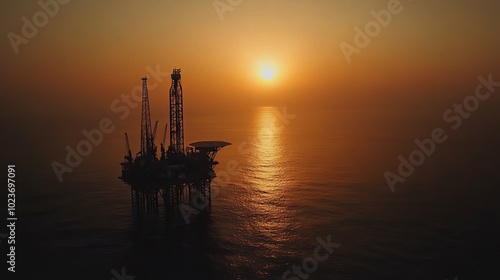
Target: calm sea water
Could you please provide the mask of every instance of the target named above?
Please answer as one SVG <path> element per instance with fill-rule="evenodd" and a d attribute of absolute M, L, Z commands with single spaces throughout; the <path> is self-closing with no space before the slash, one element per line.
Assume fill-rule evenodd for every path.
<path fill-rule="evenodd" d="M 450 279 L 480 279 L 499 275 L 500 224 L 499 181 L 498 117 L 487 112 L 480 113 L 454 132 L 440 119 L 440 111 L 408 114 L 352 111 L 286 109 L 294 118 L 282 117 L 283 107 L 258 107 L 236 113 L 186 113 L 186 143 L 202 140 L 225 140 L 234 144 L 218 153 L 219 194 L 212 199 L 212 207 L 198 216 L 188 226 L 180 220 L 168 220 L 162 207 L 157 215 L 138 216 L 131 209 L 130 188 L 117 179 L 120 174 L 119 163 L 124 154 L 123 131 L 130 131 L 133 148 L 137 152 L 138 122 L 127 119 L 71 173 L 64 175 L 64 181 L 59 184 L 49 164 L 54 160 L 64 161 L 64 145 L 75 145 L 82 138 L 79 127 L 66 128 L 64 137 L 46 138 L 36 156 L 25 155 L 16 162 L 18 181 L 18 269 L 24 279 L 120 279 L 115 275 L 134 275 L 136 280 L 149 279 L 282 279 L 282 275 L 294 265 L 302 266 L 303 260 L 313 256 L 320 237 L 342 245 L 303 278 L 291 275 L 287 279 Z M 404 183 L 396 184 L 396 191 L 392 193 L 383 176 L 385 171 L 397 172 L 399 154 L 406 156 L 415 148 L 414 138 L 427 138 L 435 127 L 444 127 L 449 137 Z"/>

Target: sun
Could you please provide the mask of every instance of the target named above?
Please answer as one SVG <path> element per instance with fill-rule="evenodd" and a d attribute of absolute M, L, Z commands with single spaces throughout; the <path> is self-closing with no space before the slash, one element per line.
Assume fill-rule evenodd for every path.
<path fill-rule="evenodd" d="M 266 80 L 270 80 L 274 78 L 276 74 L 276 72 L 273 68 L 269 66 L 266 66 L 261 69 L 261 76 Z"/>

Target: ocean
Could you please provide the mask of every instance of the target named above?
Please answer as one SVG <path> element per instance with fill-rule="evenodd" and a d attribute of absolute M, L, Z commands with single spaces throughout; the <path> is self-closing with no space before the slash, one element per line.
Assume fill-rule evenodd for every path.
<path fill-rule="evenodd" d="M 500 205 L 498 201 L 500 176 L 499 119 L 493 106 L 485 107 L 464 122 L 461 128 L 454 130 L 441 118 L 445 107 L 431 111 L 409 111 L 310 109 L 293 106 L 247 108 L 237 112 L 223 110 L 185 113 L 186 144 L 202 140 L 221 140 L 233 143 L 218 153 L 216 172 L 219 178 L 211 185 L 218 190 L 212 198 L 212 207 L 192 216 L 188 225 L 182 218 L 164 210 L 161 202 L 158 213 L 138 214 L 132 210 L 130 187 L 118 179 L 125 148 L 123 133 L 128 130 L 133 151 L 138 151 L 140 123 L 132 117 L 120 122 L 89 155 L 59 182 L 51 165 L 55 161 L 65 163 L 66 145 L 73 147 L 84 138 L 80 130 L 93 127 L 70 126 L 46 128 L 59 135 L 47 133 L 29 149 L 9 158 L 16 166 L 16 276 L 20 279 L 127 279 L 131 280 L 180 279 L 309 279 L 313 280 L 376 279 L 498 279 L 500 260 Z M 414 140 L 432 139 L 432 131 L 441 127 L 448 138 L 442 143 L 437 143 L 428 156 L 425 152 L 409 176 L 402 176 L 391 191 L 384 173 L 399 175 L 400 155 L 410 162 L 409 155 L 418 148 Z M 162 135 L 165 120 L 161 119 L 157 134 Z M 2 252 L 7 252 L 6 242 L 1 242 Z"/>

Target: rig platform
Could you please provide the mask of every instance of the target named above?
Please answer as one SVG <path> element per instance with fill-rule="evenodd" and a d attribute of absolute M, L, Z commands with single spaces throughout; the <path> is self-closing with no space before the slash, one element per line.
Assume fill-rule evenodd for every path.
<path fill-rule="evenodd" d="M 121 165 L 122 175 L 118 178 L 131 187 L 132 206 L 139 211 L 145 211 L 150 212 L 158 209 L 158 193 L 163 197 L 165 206 L 175 206 L 182 203 L 191 204 L 199 204 L 199 200 L 207 201 L 209 206 L 211 202 L 211 193 L 210 186 L 211 182 L 216 176 L 214 168 L 218 163 L 215 159 L 217 152 L 231 143 L 222 141 L 203 141 L 192 143 L 184 150 L 183 99 L 180 69 L 174 69 L 171 76 L 172 82 L 169 93 L 170 107 L 170 142 L 166 150 L 165 143 L 168 124 L 165 125 L 165 130 L 160 147 L 161 152 L 158 156 L 155 142 L 158 120 L 152 128 L 149 104 L 149 97 L 147 83 L 147 77 L 142 78 L 142 104 L 141 127 L 141 149 L 133 158 L 128 136 L 125 132 L 126 154 Z"/>

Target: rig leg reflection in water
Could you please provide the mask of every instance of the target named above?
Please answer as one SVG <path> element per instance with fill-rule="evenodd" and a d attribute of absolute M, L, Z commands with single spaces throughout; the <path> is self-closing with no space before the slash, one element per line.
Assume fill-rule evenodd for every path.
<path fill-rule="evenodd" d="M 173 184 L 163 183 L 124 181 L 131 188 L 131 202 L 133 210 L 138 214 L 146 214 L 150 215 L 157 214 L 159 210 L 159 199 L 163 199 L 163 204 L 167 213 L 174 213 L 178 211 L 179 205 L 187 205 L 200 210 L 210 207 L 211 203 L 211 182 L 215 177 L 213 172 L 204 178 L 195 178 L 187 179 L 182 182 L 177 182 Z"/>

